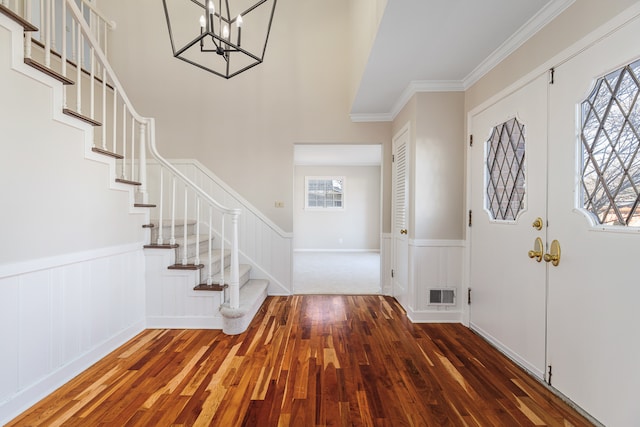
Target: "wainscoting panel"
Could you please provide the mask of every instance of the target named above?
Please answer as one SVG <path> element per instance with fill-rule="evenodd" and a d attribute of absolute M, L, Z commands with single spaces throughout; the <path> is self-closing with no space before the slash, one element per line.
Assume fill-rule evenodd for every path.
<path fill-rule="evenodd" d="M 456 240 L 412 240 L 409 245 L 409 276 L 412 302 L 407 310 L 409 318 L 415 322 L 462 322 L 463 304 L 467 302 L 462 290 L 464 259 L 464 242 Z M 444 289 L 453 289 L 455 293 L 455 304 L 443 306 L 429 304 L 429 289 Z"/>
<path fill-rule="evenodd" d="M 79 254 L 65 256 L 65 264 L 52 266 L 52 259 L 42 260 L 40 269 L 36 261 L 29 262 L 32 272 L 19 267 L 6 266 L 5 271 L 21 271 L 15 274 L 0 276 L 0 321 L 3 326 L 0 333 L 3 349 L 0 354 L 0 424 L 3 424 L 144 329 L 144 258 L 140 243 Z"/>

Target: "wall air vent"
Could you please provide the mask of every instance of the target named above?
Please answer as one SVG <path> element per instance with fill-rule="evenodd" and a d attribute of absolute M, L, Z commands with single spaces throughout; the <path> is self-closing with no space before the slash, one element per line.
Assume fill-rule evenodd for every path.
<path fill-rule="evenodd" d="M 445 306 L 455 305 L 455 289 L 429 289 L 429 305 L 447 305 Z"/>

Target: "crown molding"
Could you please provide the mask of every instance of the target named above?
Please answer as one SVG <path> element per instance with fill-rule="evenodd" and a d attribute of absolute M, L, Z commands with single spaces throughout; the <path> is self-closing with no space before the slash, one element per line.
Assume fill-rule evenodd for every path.
<path fill-rule="evenodd" d="M 402 93 L 400 97 L 393 106 L 390 113 L 392 120 L 397 116 L 407 103 L 416 93 L 425 92 L 449 92 L 464 91 L 464 87 L 461 81 L 451 80 L 422 80 L 418 81 L 411 81 Z"/>
<path fill-rule="evenodd" d="M 350 114 L 352 122 L 388 122 L 393 121 L 405 105 L 418 92 L 446 92 L 465 91 L 521 46 L 534 35 L 553 20 L 577 0 L 553 0 L 542 9 L 475 68 L 471 73 L 461 80 L 434 80 L 412 81 L 408 85 L 388 113 L 362 114 Z"/>
<path fill-rule="evenodd" d="M 350 116 L 351 121 L 355 123 L 358 122 L 389 122 L 393 121 L 394 117 L 389 113 L 351 113 Z"/>
<path fill-rule="evenodd" d="M 534 35 L 553 20 L 575 2 L 575 0 L 552 0 L 548 5 L 543 8 L 483 61 L 467 76 L 462 80 L 465 91 L 521 46 Z"/>

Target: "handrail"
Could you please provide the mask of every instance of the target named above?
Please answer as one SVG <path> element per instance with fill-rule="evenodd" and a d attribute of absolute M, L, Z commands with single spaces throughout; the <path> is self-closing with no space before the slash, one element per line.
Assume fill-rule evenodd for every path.
<path fill-rule="evenodd" d="M 116 22 L 112 20 L 109 20 L 107 16 L 100 10 L 97 7 L 94 3 L 89 2 L 85 0 L 83 0 L 84 5 L 90 9 L 110 27 L 108 28 L 112 30 L 116 29 Z"/>
<path fill-rule="evenodd" d="M 156 147 L 155 119 L 141 116 L 135 109 L 94 34 L 74 0 L 64 0 L 91 49 L 91 62 L 97 59 L 103 68 L 103 84 L 108 76 L 112 81 L 114 92 L 122 100 L 123 106 L 122 136 L 123 152 L 123 178 L 119 181 L 140 184 L 138 192 L 142 197 L 141 203 L 146 205 L 148 196 L 147 191 L 146 154 L 147 149 L 157 161 L 170 171 L 173 176 L 173 211 L 175 211 L 175 177 L 185 184 L 184 219 L 184 243 L 183 255 L 181 265 L 187 266 L 187 189 L 191 190 L 208 205 L 210 210 L 214 208 L 222 213 L 221 272 L 221 284 L 228 284 L 228 298 L 223 302 L 233 309 L 239 308 L 239 289 L 238 218 L 242 211 L 237 208 L 227 208 L 215 200 L 205 191 L 187 177 L 161 155 Z M 231 247 L 230 276 L 228 282 L 224 279 L 224 231 L 225 227 L 224 222 L 225 215 L 230 215 L 232 231 L 230 238 Z M 127 179 L 124 164 L 127 160 L 126 144 L 127 140 L 127 117 L 131 117 L 131 171 L 133 179 L 135 161 L 139 162 L 138 177 L 139 183 Z M 140 135 L 139 139 L 140 147 L 137 160 L 134 156 L 135 121 L 138 123 Z M 212 254 L 211 245 L 209 240 L 209 276 L 207 280 L 207 285 L 212 285 Z M 196 226 L 199 233 L 200 213 L 200 199 L 196 198 Z M 171 221 L 171 242 L 175 244 L 175 236 L 174 232 L 176 219 L 173 215 Z M 114 129 L 113 133 L 115 150 L 116 126 L 116 103 L 114 99 Z M 194 266 L 199 263 L 199 245 L 196 241 L 196 253 Z M 82 95 L 78 89 L 78 106 Z M 163 207 L 161 202 L 160 213 L 161 220 Z M 78 87 L 81 77 L 78 70 Z M 209 222 L 210 231 L 214 224 Z M 158 237 L 158 241 L 162 242 L 162 237 Z M 91 86 L 92 96 L 93 101 L 93 86 Z M 160 223 L 160 234 L 162 229 L 162 223 Z M 77 42 L 80 46 L 80 36 Z M 93 70 L 91 79 L 93 83 Z"/>
<path fill-rule="evenodd" d="M 149 124 L 149 134 L 148 147 L 150 151 L 156 159 L 184 182 L 195 190 L 198 194 L 216 207 L 221 212 L 232 215 L 238 215 L 242 213 L 240 209 L 227 208 L 215 200 L 206 192 L 177 169 L 159 153 L 156 145 L 155 130 L 155 119 L 145 117 L 139 114 L 129 99 L 115 72 L 102 51 L 99 47 L 99 43 L 95 38 L 74 1 L 67 0 L 68 5 L 81 26 L 84 35 L 90 43 L 95 49 L 95 54 L 107 71 L 119 95 L 123 100 L 127 106 L 129 111 L 134 118 L 140 122 Z"/>

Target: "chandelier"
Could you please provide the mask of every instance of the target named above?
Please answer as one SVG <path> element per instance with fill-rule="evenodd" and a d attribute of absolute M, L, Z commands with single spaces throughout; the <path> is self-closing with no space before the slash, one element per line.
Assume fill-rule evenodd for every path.
<path fill-rule="evenodd" d="M 203 0 L 163 0 L 164 10 L 174 57 L 217 75 L 229 79 L 263 62 L 277 0 Z"/>

